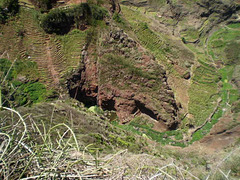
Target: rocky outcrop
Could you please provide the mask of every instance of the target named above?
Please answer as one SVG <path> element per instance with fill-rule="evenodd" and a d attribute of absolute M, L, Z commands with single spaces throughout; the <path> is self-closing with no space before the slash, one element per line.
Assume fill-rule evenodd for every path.
<path fill-rule="evenodd" d="M 118 117 L 122 123 L 128 122 L 137 115 L 144 114 L 155 120 L 162 122 L 166 125 L 166 129 L 176 129 L 178 125 L 178 108 L 175 101 L 173 92 L 168 84 L 165 69 L 157 63 L 152 55 L 148 53 L 135 41 L 126 34 L 123 30 L 113 29 L 113 30 L 104 35 L 102 45 L 101 50 L 99 53 L 99 60 L 94 62 L 93 57 L 86 55 L 83 56 L 83 65 L 68 81 L 68 87 L 71 97 L 83 102 L 87 105 L 98 105 L 105 110 L 112 110 L 116 111 Z M 90 47 L 87 51 L 91 51 Z"/>

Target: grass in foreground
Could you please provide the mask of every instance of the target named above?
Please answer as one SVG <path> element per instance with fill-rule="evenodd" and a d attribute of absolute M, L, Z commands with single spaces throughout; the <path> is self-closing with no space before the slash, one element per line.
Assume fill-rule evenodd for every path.
<path fill-rule="evenodd" d="M 82 146 L 78 138 L 78 133 L 69 125 L 62 123 L 51 125 L 51 121 L 55 120 L 50 118 L 48 124 L 42 122 L 40 125 L 29 113 L 23 116 L 16 110 L 4 107 L 0 107 L 5 115 L 0 118 L 1 127 L 0 138 L 1 139 L 0 146 L 1 153 L 0 156 L 0 174 L 2 179 L 83 179 L 91 178 L 94 179 L 117 179 L 126 178 L 135 179 L 139 178 L 152 179 L 168 177 L 172 177 L 172 179 L 215 179 L 220 176 L 232 178 L 238 177 L 238 163 L 235 157 L 239 152 L 240 149 L 238 148 L 228 153 L 226 157 L 215 165 L 209 166 L 211 167 L 208 171 L 204 170 L 206 163 L 203 159 L 188 154 L 188 161 L 179 161 L 176 154 L 172 160 L 164 158 L 165 154 L 161 149 L 162 153 L 160 157 L 147 154 L 138 154 L 128 153 L 127 149 L 117 151 L 113 154 L 109 154 L 105 155 L 101 153 L 97 147 L 92 144 Z M 156 146 L 154 151 L 159 151 Z M 184 157 L 178 153 L 181 159 Z M 6 124 L 6 120 L 11 122 Z M 194 172 L 198 172 L 196 176 Z"/>

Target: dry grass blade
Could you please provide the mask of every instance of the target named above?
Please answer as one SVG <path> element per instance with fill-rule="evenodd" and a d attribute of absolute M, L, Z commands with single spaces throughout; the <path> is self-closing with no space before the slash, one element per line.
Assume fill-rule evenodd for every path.
<path fill-rule="evenodd" d="M 7 155 L 11 155 L 18 147 L 22 142 L 22 141 L 26 134 L 27 130 L 27 126 L 24 120 L 20 114 L 20 113 L 13 109 L 5 107 L 1 107 L 4 109 L 15 113 L 16 114 L 17 114 L 21 121 L 24 127 L 24 130 L 20 139 L 18 142 L 18 145 L 14 147 L 10 153 Z"/>
<path fill-rule="evenodd" d="M 0 136 L 6 136 L 8 139 L 8 141 L 6 145 L 5 144 L 4 142 L 5 142 L 4 140 L 1 144 L 0 149 L 1 154 L 0 159 L 3 159 L 4 154 L 5 155 L 11 141 L 11 137 L 7 134 L 5 133 L 1 133 L 0 131 Z M 3 151 L 2 149 L 4 145 L 6 146 L 5 147 Z"/>
<path fill-rule="evenodd" d="M 82 152 L 81 151 L 75 134 L 69 126 L 63 123 L 57 124 L 53 126 L 46 126 L 43 122 L 38 124 L 28 115 L 29 120 L 24 120 L 23 116 L 21 116 L 19 112 L 10 108 L 4 107 L 1 109 L 8 111 L 17 115 L 18 116 L 13 116 L 10 114 L 8 119 L 10 124 L 12 124 L 1 129 L 7 132 L 1 132 L 0 135 L 4 140 L 1 144 L 2 153 L 0 157 L 1 161 L 0 165 L 1 167 L 1 171 L 0 179 L 50 179 L 58 177 L 58 178 L 65 179 L 101 178 L 109 176 L 106 172 L 111 173 L 103 166 L 107 163 L 99 159 L 98 152 L 94 157 L 89 151 L 91 149 L 91 144 L 84 148 Z M 81 152 L 83 159 L 79 157 L 77 159 L 72 158 L 72 152 Z M 29 133 L 27 130 L 27 126 L 32 127 Z M 37 138 L 29 136 L 31 134 L 37 137 Z M 16 121 L 16 117 L 20 118 L 20 120 Z M 33 140 L 29 142 L 29 138 Z M 86 156 L 87 152 L 90 154 Z M 17 138 L 20 134 L 21 136 Z"/>
<path fill-rule="evenodd" d="M 228 154 L 227 155 L 227 156 L 220 161 L 216 166 L 216 167 L 212 169 L 206 178 L 206 180 L 207 180 L 211 177 L 214 177 L 215 175 L 218 171 L 222 174 L 228 179 L 228 176 L 226 176 L 225 173 L 224 174 L 220 168 L 221 165 L 228 159 L 236 152 L 239 150 L 240 150 L 240 147 L 239 147 L 233 150 Z M 228 175 L 229 175 L 230 171 L 229 171 Z"/>
<path fill-rule="evenodd" d="M 6 80 L 10 72 L 13 67 L 13 66 L 15 63 L 17 59 L 15 59 L 12 63 L 5 76 L 1 84 L 5 84 L 4 83 Z"/>

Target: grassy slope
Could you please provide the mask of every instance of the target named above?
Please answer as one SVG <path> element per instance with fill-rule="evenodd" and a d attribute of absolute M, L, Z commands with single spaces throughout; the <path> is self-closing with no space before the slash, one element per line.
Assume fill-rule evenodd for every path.
<path fill-rule="evenodd" d="M 99 118 L 101 112 L 97 115 L 83 107 L 77 101 L 57 101 L 57 102 L 37 104 L 30 108 L 22 107 L 17 109 L 23 119 L 22 120 L 14 113 L 5 110 L 0 112 L 1 136 L 8 138 L 8 134 L 12 138 L 11 145 L 4 150 L 2 158 L 5 162 L 2 166 L 1 173 L 1 177 L 6 177 L 8 174 L 10 178 L 15 179 L 22 177 L 29 178 L 35 176 L 45 178 L 65 178 L 71 176 L 84 178 L 88 177 L 93 178 L 101 178 L 112 177 L 117 180 L 119 176 L 132 179 L 138 176 L 150 178 L 159 172 L 159 167 L 169 164 L 170 165 L 167 169 L 163 168 L 164 171 L 173 177 L 179 178 L 179 172 L 176 171 L 176 167 L 170 164 L 174 160 L 174 164 L 181 168 L 182 176 L 187 179 L 191 178 L 192 174 L 204 178 L 209 174 L 209 170 L 206 170 L 206 166 L 212 165 L 211 158 L 204 157 L 194 152 L 183 152 L 179 149 L 166 149 L 159 145 L 148 140 L 145 136 L 141 137 L 133 133 L 118 128 L 102 118 Z M 238 171 L 237 165 L 239 164 L 238 158 L 234 159 L 238 151 L 235 151 L 232 158 L 220 166 L 221 170 L 227 171 L 232 170 L 230 176 L 235 177 Z M 221 160 L 223 154 L 218 153 L 217 157 L 214 156 L 214 162 L 217 159 L 217 163 Z M 217 173 L 210 176 L 212 178 L 221 173 Z M 210 166 L 211 171 L 216 170 Z"/>
<path fill-rule="evenodd" d="M 221 76 L 221 83 L 220 81 L 221 86 L 220 86 L 218 95 L 221 99 L 222 100 L 216 112 L 213 116 L 211 122 L 207 123 L 200 131 L 196 132 L 193 136 L 193 140 L 198 140 L 203 136 L 207 134 L 211 128 L 225 112 L 229 112 L 231 110 L 233 103 L 240 99 L 239 89 L 237 89 L 237 87 L 231 83 L 232 77 L 233 72 L 236 67 L 236 65 L 239 65 L 239 61 L 237 61 L 229 63 L 228 58 L 226 58 L 226 54 L 228 54 L 228 45 L 237 41 L 239 40 L 240 34 L 235 28 L 239 28 L 239 24 L 233 24 L 226 27 L 220 28 L 219 30 L 214 33 L 213 34 L 210 38 L 207 51 L 211 54 L 213 62 L 221 61 L 227 65 L 222 66 L 222 68 L 218 69 L 218 71 Z M 221 41 L 221 45 L 216 45 L 216 40 Z M 236 46 L 232 47 L 233 48 L 239 49 L 239 44 L 238 46 L 236 42 Z M 234 120 L 235 125 L 239 124 L 239 122 L 235 121 Z M 237 51 L 238 53 L 238 60 L 239 58 L 239 51 Z M 234 28 L 229 28 L 232 27 Z"/>
<path fill-rule="evenodd" d="M 217 49 L 209 48 L 209 45 L 208 46 L 208 50 L 204 49 L 205 45 L 197 46 L 189 44 L 185 45 L 195 54 L 197 61 L 192 69 L 193 76 L 191 79 L 191 85 L 188 92 L 190 98 L 188 111 L 189 115 L 183 121 L 182 126 L 182 130 L 184 133 L 190 124 L 196 127 L 202 125 L 213 111 L 217 105 L 217 101 L 221 96 L 222 102 L 216 112 L 212 117 L 211 123 L 207 123 L 202 130 L 197 132 L 193 137 L 193 141 L 198 140 L 209 132 L 212 126 L 224 113 L 221 108 L 225 108 L 227 103 L 231 101 L 231 103 L 237 100 L 239 95 L 236 89 L 233 89 L 229 83 L 231 74 L 230 71 L 235 64 L 231 64 L 231 67 L 227 67 L 220 70 L 216 66 L 217 59 L 214 59 L 212 51 L 221 52 L 219 56 L 225 59 L 226 55 L 224 51 L 224 47 L 221 46 Z M 155 12 L 144 14 L 141 8 L 130 8 L 126 6 L 122 7 L 123 14 L 127 22 L 121 24 L 123 28 L 128 22 L 140 42 L 143 46 L 154 54 L 158 61 L 169 69 L 171 73 L 175 72 L 172 66 L 167 63 L 166 55 L 171 54 L 174 58 L 173 47 L 168 49 L 163 44 L 170 44 L 166 42 L 166 36 L 162 34 L 151 29 L 152 25 L 149 17 L 156 19 Z M 214 33 L 209 39 L 208 44 L 214 43 L 214 39 L 219 39 L 219 35 L 224 42 L 220 43 L 226 44 L 239 37 L 238 25 L 230 25 L 230 27 L 221 29 L 219 33 Z M 197 32 L 192 33 L 186 32 L 182 36 L 187 39 L 194 39 L 198 37 Z M 155 140 L 166 143 L 161 134 L 155 132 L 155 135 L 150 135 L 151 139 L 155 139 L 155 136 L 160 136 Z M 134 131 L 133 127 L 139 127 L 138 123 L 136 124 L 130 123 L 130 130 Z M 152 134 L 150 129 L 143 126 L 146 134 Z M 226 95 L 230 92 L 230 100 L 226 100 Z M 221 86 L 220 79 L 223 84 Z"/>
<path fill-rule="evenodd" d="M 3 34 L 0 38 L 1 40 L 0 45 L 0 50 L 2 53 L 6 51 L 8 54 L 11 60 L 13 60 L 16 58 L 20 60 L 31 60 L 37 63 L 40 74 L 40 81 L 47 85 L 51 85 L 52 80 L 52 76 L 48 69 L 49 64 L 48 59 L 48 50 L 50 51 L 51 59 L 53 66 L 58 73 L 60 78 L 69 71 L 74 68 L 78 67 L 81 53 L 81 49 L 85 41 L 86 32 L 77 31 L 70 32 L 67 36 L 62 36 L 48 35 L 39 27 L 38 20 L 41 16 L 36 10 L 32 9 L 21 8 L 19 15 L 11 20 L 5 25 L 1 27 Z"/>

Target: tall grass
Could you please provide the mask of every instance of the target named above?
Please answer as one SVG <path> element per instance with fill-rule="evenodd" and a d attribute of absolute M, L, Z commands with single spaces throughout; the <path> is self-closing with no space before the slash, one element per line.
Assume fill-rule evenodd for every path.
<path fill-rule="evenodd" d="M 105 177 L 105 174 L 101 171 L 104 170 L 102 163 L 98 161 L 97 157 L 93 152 L 89 153 L 92 147 L 80 147 L 74 132 L 69 126 L 63 123 L 48 127 L 43 122 L 41 125 L 36 123 L 30 116 L 23 116 L 17 111 L 13 109 L 5 107 L 0 108 L 7 112 L 5 117 L 1 117 L 0 121 L 1 125 L 0 132 L 0 179 L 32 179 L 45 178 L 43 179 L 58 178 L 60 179 L 65 178 L 76 178 L 80 179 L 84 177 L 86 178 L 93 177 Z M 27 117 L 30 122 L 26 122 Z"/>

